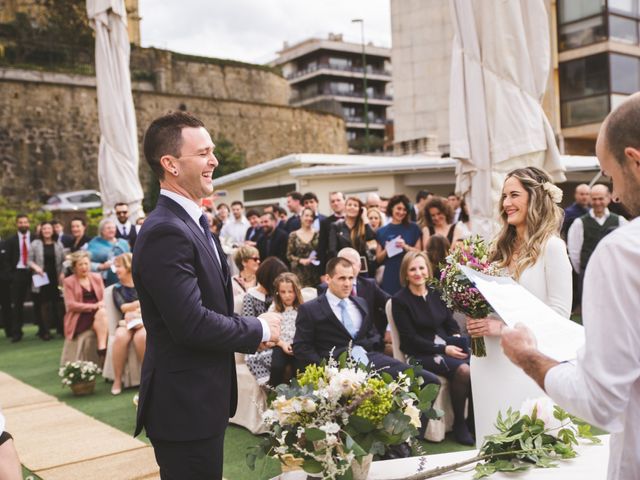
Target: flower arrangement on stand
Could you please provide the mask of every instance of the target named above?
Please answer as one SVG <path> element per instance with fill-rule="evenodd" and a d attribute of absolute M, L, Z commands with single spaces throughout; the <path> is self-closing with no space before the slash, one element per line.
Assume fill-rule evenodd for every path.
<path fill-rule="evenodd" d="M 467 460 L 421 472 L 408 477 L 403 480 L 423 480 L 433 478 L 475 463 L 474 480 L 487 477 L 497 472 L 510 472 L 523 471 L 532 468 L 550 468 L 559 466 L 558 461 L 578 456 L 573 446 L 578 445 L 578 438 L 588 440 L 595 444 L 601 443 L 600 439 L 593 436 L 589 425 L 572 416 L 555 404 L 547 396 L 536 399 L 525 401 L 519 411 L 508 410 L 504 416 L 499 412 L 496 423 L 498 433 L 486 437 L 484 442 L 477 455 Z"/>
<path fill-rule="evenodd" d="M 437 385 L 421 386 L 422 380 L 411 367 L 394 380 L 388 373 L 367 368 L 354 360 L 345 352 L 338 359 L 330 358 L 328 362 L 309 366 L 287 385 L 279 385 L 270 397 L 268 410 L 262 415 L 268 428 L 268 435 L 261 444 L 251 449 L 247 455 L 247 462 L 250 468 L 255 469 L 257 459 L 266 455 L 278 458 L 283 465 L 289 467 L 300 467 L 307 473 L 326 479 L 349 479 L 366 478 L 369 463 L 374 455 L 384 455 L 386 447 L 406 443 L 412 446 L 421 426 L 421 417 L 438 418 L 441 414 L 431 407 L 439 389 Z"/>
<path fill-rule="evenodd" d="M 440 278 L 431 280 L 432 286 L 440 291 L 442 298 L 450 309 L 462 313 L 471 318 L 478 319 L 487 317 L 493 310 L 482 294 L 460 269 L 460 265 L 464 265 L 472 269 L 488 275 L 499 275 L 499 270 L 494 263 L 488 261 L 488 249 L 484 241 L 479 236 L 475 236 L 458 243 L 452 247 L 451 253 L 446 257 L 445 263 L 441 268 Z M 481 337 L 473 337 L 471 345 L 472 354 L 479 357 L 486 356 L 485 340 Z"/>
<path fill-rule="evenodd" d="M 95 382 L 96 376 L 102 372 L 98 365 L 90 361 L 76 361 L 72 362 L 68 361 L 59 369 L 59 376 L 62 378 L 61 382 L 63 386 L 69 386 L 75 395 L 86 395 L 94 392 Z"/>

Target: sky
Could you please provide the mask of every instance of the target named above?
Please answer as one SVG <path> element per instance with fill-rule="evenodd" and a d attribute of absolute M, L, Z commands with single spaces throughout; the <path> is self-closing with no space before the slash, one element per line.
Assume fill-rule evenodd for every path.
<path fill-rule="evenodd" d="M 343 33 L 345 41 L 361 42 L 360 24 L 350 22 L 355 18 L 364 18 L 365 42 L 380 46 L 391 47 L 389 0 L 175 0 L 169 1 L 149 0 L 139 0 L 139 13 L 141 17 L 141 42 L 144 47 L 152 46 L 188 54 L 231 59 L 252 63 L 265 63 L 274 59 L 286 40 L 290 44 L 312 37 L 326 38 L 329 33 Z"/>

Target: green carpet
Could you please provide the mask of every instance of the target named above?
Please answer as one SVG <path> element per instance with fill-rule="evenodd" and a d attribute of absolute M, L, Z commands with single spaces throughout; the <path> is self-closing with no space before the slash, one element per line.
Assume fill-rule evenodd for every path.
<path fill-rule="evenodd" d="M 110 384 L 101 381 L 96 384 L 96 394 L 85 397 L 75 397 L 68 388 L 63 388 L 57 373 L 63 340 L 58 338 L 48 342 L 44 342 L 35 336 L 36 328 L 30 325 L 25 330 L 25 335 L 22 341 L 12 345 L 7 338 L 0 339 L 0 369 L 18 379 L 55 397 L 82 412 L 131 435 L 135 426 L 135 408 L 132 401 L 137 389 L 125 390 L 120 396 L 111 396 L 110 391 Z M 259 439 L 243 428 L 230 425 L 226 432 L 225 446 L 224 477 L 230 480 L 255 480 L 259 478 L 270 478 L 278 474 L 280 470 L 277 461 L 267 461 L 262 472 L 253 472 L 246 466 L 245 455 L 247 448 L 256 444 Z M 432 454 L 469 449 L 456 443 L 448 436 L 446 440 L 437 444 L 424 442 L 423 446 L 427 454 Z M 142 435 L 141 440 L 148 442 L 147 438 Z M 31 473 L 25 471 L 25 478 Z"/>

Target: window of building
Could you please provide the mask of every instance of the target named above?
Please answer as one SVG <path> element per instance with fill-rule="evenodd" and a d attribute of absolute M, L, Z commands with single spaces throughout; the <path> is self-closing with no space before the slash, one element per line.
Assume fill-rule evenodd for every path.
<path fill-rule="evenodd" d="M 638 44 L 638 22 L 634 19 L 613 15 L 609 15 L 609 37 L 613 40 L 626 43 L 634 44 Z"/>
<path fill-rule="evenodd" d="M 605 53 L 582 58 L 560 64 L 560 91 L 561 101 L 584 97 L 608 92 L 608 61 L 606 53 Z"/>
<path fill-rule="evenodd" d="M 330 87 L 331 93 L 341 94 L 346 94 L 354 92 L 356 86 L 352 83 L 346 82 L 340 82 L 334 81 L 329 83 Z"/>
<path fill-rule="evenodd" d="M 565 24 L 603 13 L 605 4 L 605 0 L 560 0 L 558 3 L 558 14 L 560 24 Z"/>
<path fill-rule="evenodd" d="M 608 8 L 610 11 L 614 11 L 629 15 L 636 15 L 638 12 L 638 4 L 637 0 L 608 0 Z"/>
<path fill-rule="evenodd" d="M 559 50 L 562 51 L 572 49 L 606 40 L 606 30 L 603 15 L 597 16 L 560 26 L 558 33 Z"/>
<path fill-rule="evenodd" d="M 296 190 L 296 183 L 282 185 L 249 189 L 245 189 L 243 192 L 243 202 L 253 202 L 263 200 L 286 197 L 286 193 Z"/>
<path fill-rule="evenodd" d="M 344 106 L 342 107 L 343 115 L 346 118 L 355 118 L 357 115 L 356 108 L 351 106 Z"/>
<path fill-rule="evenodd" d="M 346 69 L 351 67 L 352 66 L 352 62 L 351 60 L 346 58 L 330 57 L 329 60 L 329 65 L 332 67 L 342 69 Z"/>
<path fill-rule="evenodd" d="M 610 64 L 611 92 L 622 94 L 632 94 L 640 90 L 640 58 L 617 54 L 610 54 Z"/>

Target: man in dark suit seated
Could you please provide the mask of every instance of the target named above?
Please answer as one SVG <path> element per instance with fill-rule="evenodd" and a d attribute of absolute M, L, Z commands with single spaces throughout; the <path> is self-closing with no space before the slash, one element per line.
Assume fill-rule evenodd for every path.
<path fill-rule="evenodd" d="M 351 294 L 359 297 L 365 300 L 369 312 L 372 317 L 373 323 L 381 337 L 385 339 L 385 343 L 391 343 L 390 334 L 387 330 L 388 321 L 387 321 L 385 308 L 390 296 L 379 287 L 374 279 L 368 278 L 360 275 L 362 261 L 358 252 L 352 248 L 348 247 L 342 249 L 338 252 L 337 257 L 345 258 L 353 265 L 355 277 Z M 325 293 L 327 289 L 327 284 L 323 283 L 317 287 L 318 295 Z"/>
<path fill-rule="evenodd" d="M 296 331 L 293 344 L 293 350 L 297 368 L 303 369 L 310 364 L 317 364 L 328 358 L 333 350 L 333 356 L 337 358 L 340 354 L 348 349 L 349 342 L 352 342 L 352 356 L 360 362 L 371 364 L 376 368 L 387 372 L 394 377 L 411 366 L 379 352 L 380 336 L 373 324 L 366 301 L 359 297 L 351 295 L 355 276 L 351 262 L 344 258 L 336 257 L 327 262 L 327 291 L 315 299 L 305 303 L 300 306 L 296 322 Z M 423 370 L 420 374 L 426 383 L 440 384 L 438 378 L 431 373 Z"/>
<path fill-rule="evenodd" d="M 235 316 L 230 274 L 219 241 L 211 235 L 206 217 L 200 207 L 200 200 L 213 192 L 212 176 L 218 162 L 213 153 L 214 145 L 202 122 L 186 112 L 174 112 L 154 120 L 144 136 L 144 154 L 161 187 L 156 207 L 144 222 L 136 241 L 133 258 L 133 275 L 147 334 L 147 345 L 143 364 L 135 436 L 144 428 L 152 443 L 162 479 L 199 480 L 222 479 L 224 433 L 230 417 L 234 415 L 237 403 L 237 390 L 234 351 L 254 352 L 262 343 L 278 341 L 280 328 L 279 314 L 265 313 L 260 318 Z"/>
<path fill-rule="evenodd" d="M 288 262 L 286 257 L 287 245 L 289 234 L 283 229 L 276 227 L 277 223 L 276 217 L 273 213 L 267 212 L 261 216 L 260 220 L 263 232 L 257 243 L 257 247 L 259 251 L 262 262 L 269 256 L 275 256 L 288 265 Z"/>

